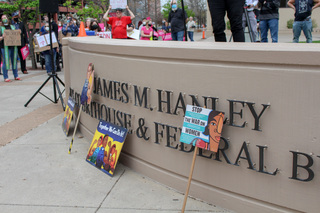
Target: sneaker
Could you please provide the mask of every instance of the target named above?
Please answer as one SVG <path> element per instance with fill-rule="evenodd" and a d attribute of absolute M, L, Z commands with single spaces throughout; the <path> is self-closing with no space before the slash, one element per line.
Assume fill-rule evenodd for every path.
<path fill-rule="evenodd" d="M 11 80 L 9 79 L 5 79 L 4 82 L 11 82 Z"/>
<path fill-rule="evenodd" d="M 27 70 L 21 72 L 24 74 L 28 74 Z"/>
<path fill-rule="evenodd" d="M 21 79 L 22 78 L 16 77 L 15 80 L 20 81 Z"/>

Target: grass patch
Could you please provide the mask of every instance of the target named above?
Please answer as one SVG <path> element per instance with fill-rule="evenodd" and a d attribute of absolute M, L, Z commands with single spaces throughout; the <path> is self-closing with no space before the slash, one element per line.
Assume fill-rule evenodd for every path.
<path fill-rule="evenodd" d="M 312 41 L 312 43 L 320 43 L 320 41 Z M 306 41 L 300 41 L 302 42 L 298 42 L 301 43 L 306 43 Z"/>

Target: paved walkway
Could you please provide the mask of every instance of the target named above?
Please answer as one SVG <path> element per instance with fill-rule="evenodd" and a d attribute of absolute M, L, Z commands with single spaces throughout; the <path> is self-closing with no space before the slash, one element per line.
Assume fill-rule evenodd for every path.
<path fill-rule="evenodd" d="M 21 212 L 27 213 L 46 212 L 96 212 L 101 213 L 105 212 L 112 213 L 150 213 L 155 212 L 176 213 L 181 211 L 184 195 L 172 189 L 158 183 L 118 163 L 114 177 L 110 177 L 92 166 L 84 160 L 91 141 L 76 134 L 72 154 L 68 154 L 68 149 L 72 136 L 66 137 L 63 132 L 61 127 L 63 112 L 61 104 L 53 104 L 39 93 L 25 108 L 24 105 L 48 77 L 44 70 L 29 70 L 29 74 L 25 75 L 18 72 L 23 81 L 16 81 L 9 83 L 2 82 L 4 77 L 0 76 L 0 135 L 0 212 L 10 213 Z M 192 198 L 188 198 L 185 212 L 232 212 Z M 40 91 L 49 97 L 53 98 L 52 80 Z M 59 72 L 58 75 L 63 81 L 64 77 L 63 72 Z M 13 78 L 11 71 L 8 77 Z M 30 68 L 30 60 L 28 64 Z"/>

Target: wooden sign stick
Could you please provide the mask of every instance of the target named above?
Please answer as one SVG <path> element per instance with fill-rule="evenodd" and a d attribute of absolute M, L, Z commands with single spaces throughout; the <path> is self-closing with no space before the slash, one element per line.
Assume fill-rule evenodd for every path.
<path fill-rule="evenodd" d="M 74 130 L 72 139 L 70 145 L 68 153 L 71 154 L 71 150 L 73 143 L 76 131 L 77 131 L 77 127 L 80 119 L 81 111 L 82 113 L 81 106 L 82 105 L 80 105 L 78 117 L 75 125 L 75 129 Z"/>
<path fill-rule="evenodd" d="M 187 200 L 189 191 L 192 178 L 194 168 L 195 164 L 196 157 L 198 148 L 199 147 L 195 146 L 194 155 L 193 154 L 193 159 L 189 175 L 188 183 L 187 188 L 185 194 L 182 210 L 181 212 L 184 213 Z"/>

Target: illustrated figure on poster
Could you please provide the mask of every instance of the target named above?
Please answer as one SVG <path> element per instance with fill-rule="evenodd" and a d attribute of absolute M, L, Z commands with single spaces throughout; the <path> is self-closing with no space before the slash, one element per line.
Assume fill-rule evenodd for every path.
<path fill-rule="evenodd" d="M 73 101 L 72 97 L 69 97 L 65 110 L 62 123 L 62 128 L 65 134 L 68 136 L 68 134 L 72 118 L 73 114 L 73 112 L 75 104 L 74 99 Z"/>
<path fill-rule="evenodd" d="M 69 112 L 67 120 L 66 129 L 69 130 L 72 116 L 73 115 Z"/>
<path fill-rule="evenodd" d="M 111 141 L 108 142 L 108 147 L 109 147 L 105 152 L 105 154 L 103 160 L 103 166 L 106 171 L 109 171 L 110 166 L 109 163 L 109 155 L 111 152 Z"/>
<path fill-rule="evenodd" d="M 103 161 L 106 151 L 106 149 L 105 149 L 108 142 L 109 135 L 107 134 L 106 134 L 103 139 L 102 146 L 99 151 L 97 156 L 96 165 L 97 168 L 101 169 L 102 165 L 103 165 Z"/>
<path fill-rule="evenodd" d="M 103 138 L 103 136 L 100 136 L 99 141 L 98 139 L 97 146 L 94 148 L 93 148 L 96 142 L 93 144 L 91 149 L 87 157 L 89 161 L 90 161 L 95 164 L 98 156 L 98 154 L 101 148 L 100 146 L 101 146 Z"/>
<path fill-rule="evenodd" d="M 91 62 L 88 66 L 86 79 L 84 84 L 80 99 L 82 105 L 84 105 L 86 101 L 88 105 L 89 104 L 90 104 L 92 98 L 91 96 L 93 88 L 94 69 L 94 66 Z"/>
<path fill-rule="evenodd" d="M 66 128 L 64 129 L 67 129 L 67 124 L 69 113 L 70 113 L 69 108 L 67 108 L 64 116 L 63 123 L 65 125 L 62 125 Z"/>
<path fill-rule="evenodd" d="M 224 113 L 216 111 L 211 111 L 208 117 L 208 121 L 204 131 L 203 134 L 209 136 L 209 143 L 205 143 L 204 141 L 200 140 L 198 140 L 196 146 L 198 146 L 200 148 L 208 150 L 215 152 L 217 152 L 219 144 L 222 131 L 224 115 Z"/>
<path fill-rule="evenodd" d="M 116 146 L 114 143 L 111 148 L 111 150 L 109 154 L 108 162 L 109 168 L 107 171 L 112 171 L 113 173 L 115 169 L 115 165 L 117 158 L 117 153 Z"/>

